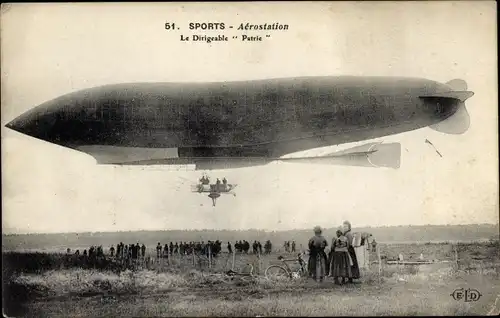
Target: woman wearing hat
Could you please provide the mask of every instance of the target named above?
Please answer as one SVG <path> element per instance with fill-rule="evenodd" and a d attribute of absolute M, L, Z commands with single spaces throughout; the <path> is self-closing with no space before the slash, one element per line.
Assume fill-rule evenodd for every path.
<path fill-rule="evenodd" d="M 322 229 L 317 225 L 314 229 L 314 236 L 310 239 L 308 244 L 309 250 L 309 259 L 308 263 L 309 275 L 315 280 L 322 281 L 326 274 L 326 269 L 327 257 L 324 248 L 328 245 L 326 239 L 322 235 Z"/>

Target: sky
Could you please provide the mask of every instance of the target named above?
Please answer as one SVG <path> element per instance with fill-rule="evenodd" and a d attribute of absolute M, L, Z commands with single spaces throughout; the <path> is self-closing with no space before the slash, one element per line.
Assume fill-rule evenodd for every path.
<path fill-rule="evenodd" d="M 183 229 L 248 229 L 283 230 L 316 226 L 333 227 L 347 219 L 355 226 L 374 226 L 440 224 L 498 223 L 498 132 L 496 2 L 463 2 L 252 3 L 58 4 L 26 4 L 2 5 L 1 29 L 2 229 L 3 233 L 35 233 Z M 106 84 L 125 82 L 160 82 L 223 81 L 322 75 L 398 76 L 421 77 L 444 83 L 455 78 L 464 79 L 475 95 L 466 102 L 472 125 L 464 135 L 447 135 L 426 128 L 376 140 L 402 143 L 401 169 L 395 169 L 273 163 L 268 166 L 210 172 L 211 177 L 223 177 L 238 185 L 236 196 L 223 196 L 213 208 L 209 197 L 189 192 L 200 176 L 200 171 L 185 171 L 162 167 L 134 167 L 100 166 L 88 155 L 31 138 L 5 128 L 6 123 L 41 103 L 73 91 Z M 180 36 L 197 34 L 216 35 L 218 31 L 189 31 L 189 22 L 223 22 L 228 25 L 274 23 L 289 24 L 289 30 L 270 32 L 271 37 L 261 42 L 180 42 Z M 168 31 L 163 27 L 166 22 L 176 23 L 182 30 Z M 227 35 L 258 34 L 233 30 L 224 30 Z M 439 157 L 425 139 L 431 140 L 444 157 Z M 318 150 L 310 150 L 305 154 L 314 155 Z"/>

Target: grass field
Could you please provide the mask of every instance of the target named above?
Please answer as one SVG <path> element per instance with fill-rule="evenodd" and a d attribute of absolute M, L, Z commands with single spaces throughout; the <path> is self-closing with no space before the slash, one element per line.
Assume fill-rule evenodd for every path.
<path fill-rule="evenodd" d="M 172 258 L 170 263 L 151 264 L 135 271 L 119 271 L 109 265 L 106 270 L 74 268 L 64 261 L 64 255 L 48 254 L 4 253 L 4 307 L 8 316 L 37 316 L 66 317 L 89 316 L 277 316 L 398 315 L 473 315 L 498 314 L 500 306 L 500 254 L 498 242 L 462 244 L 455 247 L 448 244 L 423 244 L 385 245 L 380 247 L 383 258 L 391 259 L 402 253 L 406 259 L 417 258 L 421 253 L 426 258 L 450 262 L 416 266 L 390 266 L 382 263 L 380 275 L 378 264 L 371 264 L 370 268 L 362 270 L 362 277 L 357 283 L 338 287 L 329 279 L 320 284 L 304 278 L 277 283 L 269 281 L 262 277 L 264 269 L 269 265 L 278 263 L 277 254 L 263 256 L 260 260 L 255 255 L 235 255 L 235 270 L 244 271 L 248 263 L 253 264 L 259 276 L 249 280 L 225 280 L 221 274 L 232 266 L 231 255 L 223 254 L 214 260 L 210 269 L 206 258 L 194 258 L 188 256 Z M 479 290 L 483 296 L 476 302 L 455 301 L 450 295 L 457 288 L 473 288 Z M 460 262 L 454 262 L 457 255 Z M 371 255 L 373 261 L 377 258 Z"/>

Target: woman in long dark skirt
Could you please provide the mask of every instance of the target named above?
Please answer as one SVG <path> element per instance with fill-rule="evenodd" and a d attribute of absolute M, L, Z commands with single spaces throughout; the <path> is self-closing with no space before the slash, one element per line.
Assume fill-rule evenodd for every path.
<path fill-rule="evenodd" d="M 332 240 L 332 249 L 333 253 L 332 258 L 330 265 L 330 276 L 333 276 L 335 284 L 344 284 L 346 280 L 352 278 L 352 273 L 350 263 L 350 258 L 347 247 L 347 238 L 343 234 L 343 230 L 339 229 L 336 234 L 337 234 L 337 238 Z M 341 278 L 341 283 L 339 282 L 339 278 Z"/>
<path fill-rule="evenodd" d="M 322 229 L 318 226 L 313 229 L 315 234 L 309 241 L 308 248 L 309 246 L 309 255 L 308 266 L 309 276 L 315 280 L 319 280 L 321 282 L 326 274 L 326 270 L 327 256 L 324 250 L 327 245 L 328 245 L 326 239 L 322 235 Z"/>
<path fill-rule="evenodd" d="M 349 254 L 351 258 L 352 263 L 351 268 L 352 276 L 353 277 L 349 278 L 349 282 L 352 283 L 353 279 L 359 279 L 360 277 L 360 272 L 358 263 L 355 251 L 353 245 L 353 235 L 351 231 L 351 223 L 348 221 L 344 221 L 343 224 L 344 235 L 347 239 L 347 249 Z"/>

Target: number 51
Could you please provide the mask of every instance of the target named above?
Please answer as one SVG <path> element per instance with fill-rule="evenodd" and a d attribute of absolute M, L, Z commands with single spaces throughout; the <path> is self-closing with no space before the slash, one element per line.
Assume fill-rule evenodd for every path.
<path fill-rule="evenodd" d="M 166 30 L 175 29 L 175 23 L 165 23 L 165 28 Z"/>

